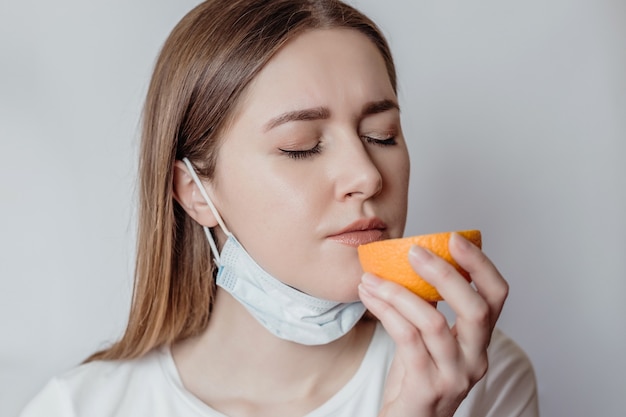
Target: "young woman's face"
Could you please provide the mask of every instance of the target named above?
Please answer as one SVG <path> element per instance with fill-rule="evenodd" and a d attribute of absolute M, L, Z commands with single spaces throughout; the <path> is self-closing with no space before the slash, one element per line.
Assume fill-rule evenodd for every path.
<path fill-rule="evenodd" d="M 283 47 L 257 76 L 243 97 L 232 124 L 222 137 L 214 179 L 209 186 L 215 205 L 229 228 L 255 260 L 267 271 L 285 283 L 314 296 L 344 302 L 357 300 L 357 286 L 362 272 L 358 260 L 356 245 L 376 240 L 401 237 L 405 226 L 409 172 L 409 159 L 401 128 L 397 101 L 382 56 L 370 40 L 354 30 L 334 29 L 307 31 Z M 225 238 L 218 231 L 218 241 Z"/>

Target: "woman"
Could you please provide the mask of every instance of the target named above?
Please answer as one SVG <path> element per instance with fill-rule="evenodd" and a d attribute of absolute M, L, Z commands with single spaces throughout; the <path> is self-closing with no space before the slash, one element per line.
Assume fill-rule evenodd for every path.
<path fill-rule="evenodd" d="M 408 154 L 401 128 L 394 65 L 386 41 L 372 21 L 342 2 L 326 0 L 211 0 L 198 5 L 174 28 L 158 59 L 146 101 L 140 164 L 140 210 L 135 292 L 127 329 L 121 340 L 66 375 L 52 380 L 24 411 L 22 416 L 305 416 L 536 416 L 536 395 L 532 368 L 521 351 L 499 332 L 492 333 L 508 291 L 507 283 L 482 252 L 454 234 L 449 247 L 456 260 L 472 275 L 476 291 L 444 261 L 425 250 L 413 247 L 409 256 L 414 269 L 437 287 L 457 316 L 453 328 L 433 306 L 401 287 L 361 272 L 355 246 L 374 240 L 400 237 L 405 227 L 409 170 Z"/>

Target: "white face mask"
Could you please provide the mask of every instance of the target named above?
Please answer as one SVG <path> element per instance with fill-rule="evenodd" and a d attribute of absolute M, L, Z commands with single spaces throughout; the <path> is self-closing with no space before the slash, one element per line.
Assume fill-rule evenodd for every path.
<path fill-rule="evenodd" d="M 266 328 L 277 337 L 306 345 L 319 345 L 328 343 L 341 337 L 351 330 L 365 312 L 365 307 L 361 302 L 341 303 L 317 298 L 290 287 L 263 270 L 254 260 L 226 227 L 189 160 L 182 158 L 189 172 L 226 236 L 227 240 L 220 254 L 209 229 L 204 227 L 218 270 L 216 284 L 228 292 L 237 300 Z"/>

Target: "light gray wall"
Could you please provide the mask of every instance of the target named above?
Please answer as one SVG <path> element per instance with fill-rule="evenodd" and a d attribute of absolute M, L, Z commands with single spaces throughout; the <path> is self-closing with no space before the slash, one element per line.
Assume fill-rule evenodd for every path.
<path fill-rule="evenodd" d="M 412 180 L 408 234 L 479 227 L 484 233 L 484 247 L 511 284 L 511 294 L 499 325 L 527 351 L 537 370 L 542 416 L 622 416 L 626 382 L 626 302 L 626 165 L 626 2 L 621 0 L 435 1 L 398 1 L 354 0 L 355 4 L 374 17 L 388 36 L 398 62 L 405 133 L 411 143 Z M 33 0 L 0 4 L 0 416 L 11 416 L 54 374 L 61 372 L 119 335 L 125 322 L 132 284 L 134 177 L 139 113 L 154 58 L 169 29 L 198 1 L 148 0 L 94 2 Z"/>

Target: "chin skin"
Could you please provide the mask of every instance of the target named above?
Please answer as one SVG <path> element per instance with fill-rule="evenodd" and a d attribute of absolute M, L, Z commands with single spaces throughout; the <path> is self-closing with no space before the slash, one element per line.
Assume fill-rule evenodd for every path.
<path fill-rule="evenodd" d="M 345 303 L 360 301 L 358 293 L 358 286 L 360 283 L 363 272 L 359 264 L 351 271 L 342 271 L 341 276 L 337 277 L 331 289 L 330 287 L 321 298 L 329 299 L 333 301 Z"/>

